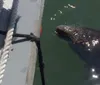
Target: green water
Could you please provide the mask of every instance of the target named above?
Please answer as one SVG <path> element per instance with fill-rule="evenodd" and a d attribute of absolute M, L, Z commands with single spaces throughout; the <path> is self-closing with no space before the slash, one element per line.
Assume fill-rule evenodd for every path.
<path fill-rule="evenodd" d="M 55 28 L 56 26 L 61 24 L 74 25 L 90 27 L 94 29 L 99 29 L 100 27 L 100 0 L 45 0 L 45 4 L 42 27 L 43 27 L 43 33 L 41 37 L 42 52 L 43 52 L 45 67 L 45 75 L 46 85 L 83 85 L 83 83 L 85 79 L 84 76 L 85 78 L 86 73 L 84 69 L 84 62 L 81 60 L 79 58 L 75 52 L 73 51 L 72 50 L 67 43 L 67 42 L 64 41 L 59 39 L 54 33 Z M 39 70 L 38 63 L 37 65 L 35 79 L 34 85 L 41 85 L 40 75 Z M 70 4 L 76 7 L 74 8 L 72 8 L 67 5 Z M 53 21 L 52 19 L 53 17 Z"/>

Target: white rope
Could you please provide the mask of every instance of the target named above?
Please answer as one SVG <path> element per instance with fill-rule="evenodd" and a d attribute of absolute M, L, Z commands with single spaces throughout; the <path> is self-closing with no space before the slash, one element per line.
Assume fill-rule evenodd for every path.
<path fill-rule="evenodd" d="M 14 28 L 12 28 L 8 30 L 5 41 L 4 47 L 2 51 L 0 62 L 0 85 L 1 85 L 3 77 L 4 77 L 5 68 L 7 63 L 8 57 L 9 59 L 9 54 L 12 43 L 13 34 L 14 30 Z"/>
<path fill-rule="evenodd" d="M 14 32 L 14 28 L 9 28 L 7 33 L 6 36 L 4 46 L 0 51 L 0 56 L 1 54 L 0 59 L 0 85 L 1 85 L 3 77 L 4 77 L 4 74 L 7 63 L 9 56 L 10 49 L 12 45 L 13 34 Z M 7 9 L 5 10 L 12 9 L 11 12 L 12 10 L 11 15 L 11 20 L 9 24 L 9 27 L 13 27 L 15 23 L 16 15 L 17 17 L 17 12 L 18 4 L 19 0 L 3 0 L 3 8 Z"/>

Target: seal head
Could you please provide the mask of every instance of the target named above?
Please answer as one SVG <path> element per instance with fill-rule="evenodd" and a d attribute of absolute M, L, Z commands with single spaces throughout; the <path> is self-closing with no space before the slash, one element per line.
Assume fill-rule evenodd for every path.
<path fill-rule="evenodd" d="M 55 31 L 56 31 L 57 36 L 61 38 L 62 39 L 71 41 L 69 42 L 68 42 L 72 49 L 79 55 L 81 59 L 85 61 L 92 69 L 92 67 L 98 69 L 99 69 L 99 74 L 100 72 L 100 31 L 97 31 L 90 28 L 84 27 L 79 27 L 63 25 L 58 25 L 60 26 L 57 26 Z"/>
<path fill-rule="evenodd" d="M 60 26 L 57 26 L 56 30 L 56 34 L 61 38 L 65 40 L 70 39 L 73 43 L 74 44 L 81 44 L 82 46 L 86 46 L 85 47 L 88 51 L 92 51 L 92 49 L 96 47 L 96 45 L 100 44 L 99 40 L 100 38 L 100 32 L 89 28 L 83 27 L 77 27 L 62 25 L 58 25 Z"/>

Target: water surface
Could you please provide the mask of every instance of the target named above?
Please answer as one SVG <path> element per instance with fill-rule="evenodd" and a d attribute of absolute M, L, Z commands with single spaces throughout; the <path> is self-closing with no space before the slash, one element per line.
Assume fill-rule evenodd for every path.
<path fill-rule="evenodd" d="M 46 85 L 83 85 L 85 78 L 86 80 L 87 71 L 84 67 L 84 63 L 73 50 L 69 47 L 68 43 L 64 41 L 59 39 L 54 33 L 55 27 L 58 25 L 63 24 L 79 26 L 84 26 L 99 30 L 100 26 L 100 17 L 99 19 L 100 13 L 100 1 L 98 0 L 61 0 L 46 0 L 45 2 L 45 6 L 42 24 L 43 28 L 43 33 L 41 39 L 42 49 L 44 58 L 45 66 L 45 75 Z M 37 65 L 35 79 L 34 85 L 41 85 L 40 75 L 39 70 L 38 63 Z"/>

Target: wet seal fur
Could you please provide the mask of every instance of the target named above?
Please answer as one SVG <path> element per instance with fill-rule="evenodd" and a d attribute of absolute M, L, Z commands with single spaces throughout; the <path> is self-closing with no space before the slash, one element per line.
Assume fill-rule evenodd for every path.
<path fill-rule="evenodd" d="M 61 37 L 60 38 L 65 40 L 68 41 L 69 44 L 74 51 L 79 55 L 81 59 L 85 61 L 91 68 L 93 67 L 97 69 L 100 69 L 100 31 L 95 30 L 90 28 L 84 27 L 76 27 L 64 25 L 60 25 L 56 27 L 56 32 L 57 36 Z"/>

